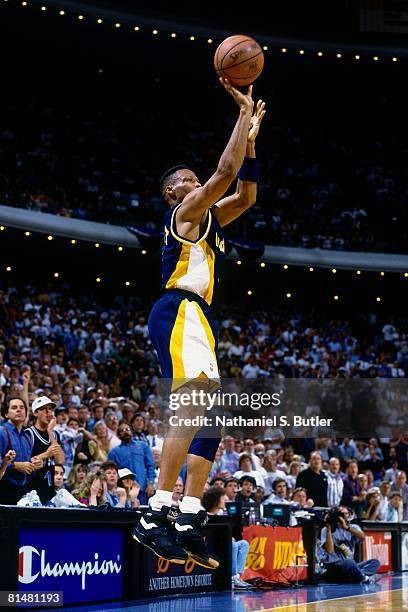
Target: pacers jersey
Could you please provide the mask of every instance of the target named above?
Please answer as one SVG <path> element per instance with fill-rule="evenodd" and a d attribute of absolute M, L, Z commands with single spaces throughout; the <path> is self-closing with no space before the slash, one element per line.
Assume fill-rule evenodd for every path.
<path fill-rule="evenodd" d="M 195 242 L 179 237 L 177 233 L 175 214 L 180 204 L 166 213 L 164 220 L 164 244 L 162 252 L 162 290 L 169 289 L 183 289 L 198 294 L 211 306 L 214 290 L 218 283 L 222 264 L 225 253 L 225 245 L 224 234 L 211 208 L 208 212 L 207 224 L 202 235 Z"/>

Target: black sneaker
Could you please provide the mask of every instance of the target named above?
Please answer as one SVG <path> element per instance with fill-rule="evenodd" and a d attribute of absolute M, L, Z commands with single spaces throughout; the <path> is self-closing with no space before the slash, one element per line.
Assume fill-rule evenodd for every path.
<path fill-rule="evenodd" d="M 207 546 L 202 534 L 205 526 L 208 521 L 208 515 L 204 509 L 197 514 L 187 513 L 181 513 L 177 518 L 175 524 L 175 529 L 180 539 L 181 546 L 188 552 L 190 558 L 203 567 L 211 569 L 217 569 L 219 565 L 219 560 L 213 555 L 208 552 Z"/>
<path fill-rule="evenodd" d="M 174 524 L 168 519 L 169 507 L 164 506 L 160 511 L 154 511 L 150 509 L 146 511 L 133 531 L 132 537 L 141 544 L 147 547 L 156 555 L 174 563 L 180 564 L 184 564 L 189 557 L 189 555 L 181 545 L 178 535 L 174 528 Z"/>

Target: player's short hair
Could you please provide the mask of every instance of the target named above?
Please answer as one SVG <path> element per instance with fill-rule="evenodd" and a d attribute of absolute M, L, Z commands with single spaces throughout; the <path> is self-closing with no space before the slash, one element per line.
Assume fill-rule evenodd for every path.
<path fill-rule="evenodd" d="M 171 183 L 174 175 L 180 170 L 185 169 L 190 170 L 187 164 L 180 164 L 173 166 L 167 170 L 163 173 L 160 179 L 160 192 L 163 196 L 167 186 Z"/>

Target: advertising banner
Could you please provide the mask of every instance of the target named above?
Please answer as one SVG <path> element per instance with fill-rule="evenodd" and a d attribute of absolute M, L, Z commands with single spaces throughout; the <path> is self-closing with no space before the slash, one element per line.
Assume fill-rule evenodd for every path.
<path fill-rule="evenodd" d="M 31 527 L 20 529 L 18 590 L 22 592 L 29 591 L 62 591 L 64 604 L 72 603 L 121 599 L 123 594 L 123 568 L 124 534 L 120 529 L 99 528 L 87 529 L 64 527 L 53 528 L 48 526 L 44 528 Z"/>
<path fill-rule="evenodd" d="M 363 550 L 363 560 L 374 559 L 379 560 L 381 564 L 378 572 L 381 573 L 387 572 L 392 570 L 392 537 L 391 532 L 371 531 L 366 531 L 365 536 Z"/>
<path fill-rule="evenodd" d="M 301 567 L 296 569 L 295 565 L 307 566 L 307 560 L 302 538 L 302 529 L 298 527 L 274 527 L 250 526 L 243 529 L 243 538 L 249 542 L 250 546 L 243 578 L 245 580 L 256 578 L 262 578 L 269 581 L 284 582 L 298 579 L 303 580 L 307 578 L 307 567 Z"/>
<path fill-rule="evenodd" d="M 165 595 L 189 593 L 211 591 L 215 591 L 215 573 L 213 570 L 204 568 L 198 565 L 192 560 L 188 560 L 184 565 L 172 563 L 147 551 L 142 568 L 143 575 L 141 589 L 142 587 L 142 597 L 155 597 Z"/>

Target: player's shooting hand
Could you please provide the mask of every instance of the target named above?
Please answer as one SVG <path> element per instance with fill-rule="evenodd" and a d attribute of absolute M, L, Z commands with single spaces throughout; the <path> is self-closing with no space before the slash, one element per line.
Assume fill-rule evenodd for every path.
<path fill-rule="evenodd" d="M 255 110 L 251 118 L 250 127 L 248 137 L 248 143 L 253 143 L 257 137 L 261 123 L 264 117 L 266 112 L 265 108 L 265 104 L 262 100 L 258 100 Z"/>
<path fill-rule="evenodd" d="M 224 88 L 234 99 L 242 110 L 252 113 L 254 104 L 252 97 L 252 91 L 253 87 L 252 85 L 248 86 L 247 93 L 245 94 L 240 91 L 236 88 L 231 85 L 227 79 L 220 77 L 220 82 Z"/>

